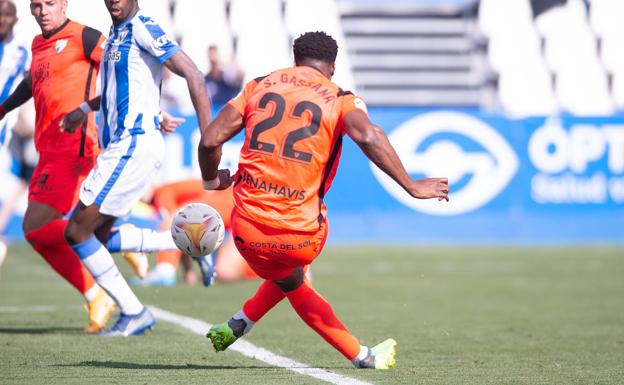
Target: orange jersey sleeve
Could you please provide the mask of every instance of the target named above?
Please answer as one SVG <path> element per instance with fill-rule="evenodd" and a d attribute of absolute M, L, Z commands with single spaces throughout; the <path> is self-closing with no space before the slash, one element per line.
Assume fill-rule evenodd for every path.
<path fill-rule="evenodd" d="M 242 93 L 230 103 L 245 118 L 245 140 L 241 153 L 238 171 L 235 180 L 234 195 L 237 212 L 250 219 L 275 228 L 302 231 L 317 231 L 326 213 L 323 199 L 334 177 L 341 152 L 342 138 L 344 132 L 342 119 L 356 103 L 348 101 L 352 95 L 346 93 L 315 69 L 303 66 L 280 70 L 248 83 Z"/>
<path fill-rule="evenodd" d="M 96 83 L 102 51 L 103 36 L 97 31 L 69 20 L 62 27 L 51 35 L 46 37 L 39 35 L 34 38 L 32 46 L 32 63 L 30 71 L 36 112 L 35 139 L 36 148 L 40 152 L 60 153 L 71 156 L 94 156 L 98 151 L 98 144 L 94 115 L 90 114 L 87 123 L 73 134 L 61 132 L 59 126 L 63 116 L 75 109 L 83 102 L 95 96 Z"/>

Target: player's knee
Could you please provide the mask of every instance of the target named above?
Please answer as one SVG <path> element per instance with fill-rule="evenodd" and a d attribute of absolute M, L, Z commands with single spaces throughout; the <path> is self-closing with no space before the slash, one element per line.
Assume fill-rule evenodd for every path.
<path fill-rule="evenodd" d="M 82 234 L 84 233 L 76 222 L 70 220 L 67 225 L 64 235 L 67 242 L 71 245 L 73 245 L 84 242 L 88 239 L 88 235 Z"/>
<path fill-rule="evenodd" d="M 274 283 L 284 292 L 289 292 L 297 289 L 303 284 L 305 276 L 304 268 L 296 268 L 290 275 L 282 279 L 278 280 L 274 280 Z"/>

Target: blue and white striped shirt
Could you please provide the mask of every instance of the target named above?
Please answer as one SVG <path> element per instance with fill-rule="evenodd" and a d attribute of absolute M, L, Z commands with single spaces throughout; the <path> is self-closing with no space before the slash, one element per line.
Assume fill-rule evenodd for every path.
<path fill-rule="evenodd" d="M 22 80 L 30 67 L 31 59 L 30 50 L 29 46 L 19 39 L 14 36 L 9 42 L 0 42 L 0 103 L 3 103 Z M 7 142 L 10 136 L 10 132 L 17 120 L 17 110 L 4 119 L 0 124 L 0 147 Z"/>
<path fill-rule="evenodd" d="M 118 26 L 113 25 L 105 48 L 100 70 L 102 93 L 98 132 L 101 147 L 106 148 L 110 142 L 115 142 L 129 135 L 138 134 L 157 128 L 160 108 L 160 88 L 164 63 L 181 49 L 179 45 L 168 36 L 154 19 L 139 11 L 132 19 Z"/>

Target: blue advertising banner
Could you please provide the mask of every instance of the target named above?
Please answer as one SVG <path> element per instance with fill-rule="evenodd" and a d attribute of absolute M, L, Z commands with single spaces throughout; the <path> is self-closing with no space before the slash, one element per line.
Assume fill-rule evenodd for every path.
<path fill-rule="evenodd" d="M 517 120 L 472 110 L 428 110 L 409 108 L 373 108 L 368 109 L 371 120 L 384 129 L 412 178 L 448 176 L 451 189 L 450 202 L 424 201 L 411 198 L 369 161 L 351 140 L 345 140 L 338 173 L 326 200 L 331 231 L 329 242 L 336 243 L 364 242 L 368 243 L 543 244 L 624 243 L 624 116 L 593 118 L 567 116 Z M 200 176 L 195 154 L 199 137 L 196 118 L 190 116 L 178 131 L 167 138 L 167 150 L 162 182 Z M 241 134 L 224 146 L 222 166 L 235 170 L 243 138 Z"/>
<path fill-rule="evenodd" d="M 384 128 L 410 174 L 414 177 L 447 176 L 451 187 L 450 202 L 422 201 L 412 199 L 387 177 L 368 162 L 352 142 L 345 141 L 343 160 L 335 185 L 328 197 L 334 237 L 340 240 L 374 241 L 379 240 L 409 243 L 513 243 L 524 244 L 547 243 L 624 243 L 624 117 L 592 118 L 571 117 L 512 120 L 502 116 L 484 114 L 476 111 L 438 111 L 397 108 L 371 108 L 370 119 Z"/>

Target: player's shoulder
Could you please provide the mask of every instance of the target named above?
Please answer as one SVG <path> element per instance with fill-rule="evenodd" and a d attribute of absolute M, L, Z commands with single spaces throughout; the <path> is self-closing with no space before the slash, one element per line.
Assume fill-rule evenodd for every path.
<path fill-rule="evenodd" d="M 158 37 L 165 33 L 160 22 L 154 17 L 141 9 L 137 14 L 131 21 L 133 27 L 143 32 L 147 33 L 153 37 Z"/>

